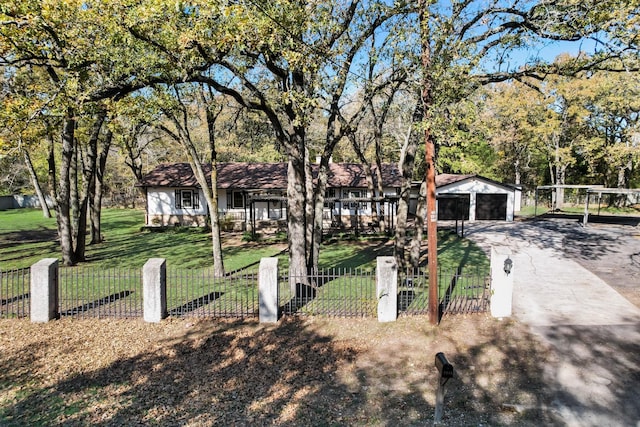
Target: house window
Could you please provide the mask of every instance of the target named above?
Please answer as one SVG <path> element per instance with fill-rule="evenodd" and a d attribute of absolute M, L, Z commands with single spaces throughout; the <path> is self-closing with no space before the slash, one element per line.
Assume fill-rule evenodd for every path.
<path fill-rule="evenodd" d="M 229 190 L 231 191 L 227 191 L 227 209 L 237 208 L 236 209 L 245 207 L 245 198 L 243 192 L 239 191 L 233 191 Z"/>
<path fill-rule="evenodd" d="M 347 194 L 347 198 L 350 199 L 366 198 L 367 196 L 367 191 L 365 190 L 350 190 Z M 365 206 L 365 204 L 361 202 L 349 202 L 348 204 L 348 208 L 353 210 L 354 209 L 363 209 Z"/>
<path fill-rule="evenodd" d="M 283 215 L 282 214 L 282 202 L 278 201 L 269 201 L 268 203 L 269 219 L 275 220 L 282 219 Z"/>
<path fill-rule="evenodd" d="M 175 190 L 175 207 L 178 209 L 200 209 L 199 198 L 199 192 L 196 190 Z"/>
<path fill-rule="evenodd" d="M 325 198 L 327 199 L 332 198 L 330 199 L 335 199 L 336 195 L 335 188 L 328 188 L 325 194 Z M 324 207 L 332 209 L 336 208 L 335 207 L 335 203 L 336 202 L 332 201 L 330 202 L 326 202 L 324 203 Z"/>
<path fill-rule="evenodd" d="M 192 192 L 188 191 L 183 191 L 181 192 L 182 200 L 182 207 L 185 208 L 191 208 L 192 206 Z"/>

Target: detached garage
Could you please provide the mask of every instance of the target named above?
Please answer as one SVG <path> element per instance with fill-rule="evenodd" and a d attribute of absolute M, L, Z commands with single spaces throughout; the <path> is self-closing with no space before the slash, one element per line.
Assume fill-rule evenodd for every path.
<path fill-rule="evenodd" d="M 439 220 L 448 220 L 463 219 L 472 221 L 479 220 L 498 220 L 513 221 L 515 212 L 520 210 L 521 191 L 518 187 L 504 184 L 476 175 L 465 175 L 441 174 L 436 176 L 436 189 Z"/>

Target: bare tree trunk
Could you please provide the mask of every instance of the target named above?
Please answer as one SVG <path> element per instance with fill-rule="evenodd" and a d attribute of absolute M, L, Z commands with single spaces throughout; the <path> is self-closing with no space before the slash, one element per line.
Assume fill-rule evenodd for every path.
<path fill-rule="evenodd" d="M 520 160 L 517 159 L 514 163 L 514 174 L 515 180 L 514 184 L 516 185 L 520 185 L 521 183 L 521 173 Z"/>
<path fill-rule="evenodd" d="M 211 222 L 212 244 L 212 250 L 214 265 L 214 273 L 218 276 L 223 276 L 225 272 L 223 260 L 219 215 L 217 183 L 217 161 L 214 156 L 211 163 L 211 198 L 209 206 Z"/>
<path fill-rule="evenodd" d="M 44 218 L 51 218 L 51 214 L 45 197 L 39 182 L 32 162 L 29 154 L 27 150 L 23 150 L 24 159 L 35 191 L 37 195 L 43 214 Z"/>
<path fill-rule="evenodd" d="M 289 250 L 290 258 L 289 273 L 292 288 L 297 284 L 307 284 L 308 265 L 307 264 L 307 254 L 306 199 L 306 184 L 304 154 L 304 141 L 300 140 L 292 147 L 290 147 L 287 176 L 288 180 L 287 191 L 287 195 L 289 203 L 288 210 L 288 220 Z"/>
<path fill-rule="evenodd" d="M 69 172 L 70 180 L 70 193 L 71 221 L 72 239 L 74 250 L 75 252 L 76 237 L 78 233 L 79 219 L 80 210 L 78 188 L 78 161 L 79 147 L 77 139 L 74 131 L 74 137 L 72 155 Z M 76 258 L 75 262 L 79 262 Z"/>
<path fill-rule="evenodd" d="M 217 189 L 217 167 L 215 151 L 215 141 L 214 130 L 215 117 L 207 109 L 206 117 L 209 135 L 210 153 L 212 159 L 211 186 L 208 182 L 201 159 L 194 144 L 189 131 L 189 126 L 188 113 L 176 87 L 176 93 L 179 103 L 178 107 L 181 115 L 179 119 L 173 111 L 165 111 L 165 113 L 174 124 L 176 131 L 175 133 L 165 126 L 161 125 L 158 127 L 184 148 L 189 159 L 189 163 L 198 183 L 202 190 L 210 213 L 212 230 L 212 253 L 214 268 L 214 274 L 222 277 L 225 273 L 223 261 L 218 218 Z M 204 98 L 204 92 L 199 94 Z"/>
<path fill-rule="evenodd" d="M 72 230 L 70 211 L 71 183 L 70 184 L 74 144 L 74 132 L 76 123 L 73 110 L 70 107 L 66 112 L 63 124 L 62 143 L 62 152 L 59 182 L 59 188 L 57 192 L 57 200 L 56 217 L 61 248 L 62 256 L 62 263 L 67 266 L 74 265 L 76 261 L 73 247 Z"/>
<path fill-rule="evenodd" d="M 328 157 L 322 156 L 320 163 L 318 166 L 318 173 L 314 197 L 314 206 L 313 227 L 312 240 L 310 246 L 310 252 L 311 254 L 308 260 L 308 265 L 312 268 L 317 268 L 319 260 L 320 246 L 322 241 L 325 194 L 327 186 L 328 176 L 328 170 L 329 166 L 328 161 Z"/>
<path fill-rule="evenodd" d="M 338 97 L 331 103 L 330 113 L 328 118 L 327 131 L 324 150 L 318 166 L 318 174 L 315 189 L 312 200 L 314 212 L 313 217 L 313 228 L 311 240 L 308 244 L 311 254 L 308 260 L 308 267 L 317 268 L 318 264 L 324 224 L 323 214 L 324 210 L 325 195 L 327 188 L 328 177 L 330 165 L 329 165 L 332 154 L 337 143 L 342 137 L 342 132 L 337 132 L 336 125 L 338 119 L 341 119 L 338 101 Z M 343 126 L 342 131 L 347 127 Z"/>
<path fill-rule="evenodd" d="M 101 150 L 98 159 L 95 172 L 94 187 L 93 185 L 92 195 L 90 195 L 90 207 L 91 237 L 90 244 L 95 244 L 100 243 L 104 240 L 101 231 L 101 212 L 103 193 L 104 176 L 106 167 L 106 163 L 113 137 L 112 131 L 108 130 L 104 138 Z"/>
<path fill-rule="evenodd" d="M 410 252 L 410 265 L 414 268 L 418 268 L 420 263 L 421 251 L 423 236 L 423 232 L 426 220 L 427 206 L 427 202 L 426 198 L 427 192 L 427 188 L 426 181 L 423 180 L 420 187 L 420 191 L 417 206 L 414 234 L 411 241 Z"/>
<path fill-rule="evenodd" d="M 216 114 L 207 101 L 205 106 L 208 132 L 209 146 L 211 162 L 211 182 L 210 193 L 205 195 L 209 207 L 211 222 L 212 244 L 212 250 L 214 265 L 214 273 L 218 276 L 223 276 L 225 272 L 223 261 L 222 247 L 218 212 L 219 212 L 218 202 L 217 179 L 217 155 L 216 146 L 215 125 L 217 118 L 223 109 L 221 107 Z M 206 96 L 203 91 L 202 98 Z"/>
<path fill-rule="evenodd" d="M 76 194 L 77 200 L 76 204 L 78 211 L 76 216 L 77 220 L 74 251 L 76 261 L 84 261 L 85 257 L 87 234 L 87 223 L 89 207 L 89 198 L 93 192 L 92 189 L 94 187 L 97 163 L 97 149 L 98 141 L 103 124 L 106 118 L 107 111 L 103 108 L 96 116 L 88 142 L 85 155 L 81 157 L 82 173 L 82 186 L 80 191 L 76 190 Z"/>
<path fill-rule="evenodd" d="M 399 167 L 402 178 L 402 183 L 400 191 L 400 197 L 398 203 L 396 228 L 394 249 L 395 257 L 399 267 L 403 270 L 406 268 L 406 264 L 407 258 L 406 254 L 407 234 L 411 184 L 416 152 L 417 152 L 417 142 L 413 135 L 412 128 L 416 118 L 421 117 L 421 107 L 418 103 L 414 112 L 412 122 L 406 134 L 404 144 L 402 148 L 399 163 Z"/>
<path fill-rule="evenodd" d="M 57 210 L 57 184 L 56 180 L 55 163 L 55 144 L 54 139 L 49 129 L 47 129 L 46 136 L 48 143 L 48 156 L 47 160 L 48 164 L 48 177 L 49 193 L 53 206 L 54 210 Z"/>
<path fill-rule="evenodd" d="M 310 269 L 318 266 L 313 258 L 313 246 L 315 234 L 315 230 L 316 220 L 315 222 L 316 205 L 313 203 L 314 199 L 314 190 L 313 175 L 308 150 L 305 149 L 304 154 L 305 191 L 305 224 L 306 256 L 307 268 Z M 320 241 L 322 237 L 322 232 L 320 229 Z"/>
<path fill-rule="evenodd" d="M 382 172 L 381 149 L 380 144 L 376 141 L 375 148 L 376 177 L 377 179 L 377 191 L 379 199 L 384 197 L 383 183 Z M 379 203 L 379 209 L 378 220 L 380 233 L 386 233 L 385 206 L 384 200 Z"/>

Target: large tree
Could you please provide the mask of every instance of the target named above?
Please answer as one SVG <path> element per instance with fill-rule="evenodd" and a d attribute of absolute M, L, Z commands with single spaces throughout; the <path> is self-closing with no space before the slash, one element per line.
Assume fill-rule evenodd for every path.
<path fill-rule="evenodd" d="M 352 64 L 368 38 L 396 13 L 383 3 L 362 3 L 354 1 L 343 4 L 311 4 L 295 1 L 279 1 L 267 5 L 247 4 L 231 4 L 224 8 L 218 20 L 224 27 L 223 38 L 216 40 L 204 39 L 198 34 L 189 33 L 190 39 L 184 42 L 190 47 L 189 55 L 198 55 L 202 62 L 203 71 L 193 70 L 185 76 L 186 80 L 203 82 L 220 92 L 233 98 L 243 107 L 263 113 L 272 126 L 278 145 L 288 159 L 288 219 L 290 266 L 292 280 L 302 281 L 317 257 L 312 239 L 317 235 L 316 207 L 325 193 L 320 189 L 315 192 L 309 159 L 310 153 L 307 138 L 307 132 L 314 114 L 322 105 L 339 105 L 346 87 L 353 81 Z M 157 23 L 152 27 L 136 26 L 132 34 L 162 55 L 169 53 L 174 42 L 157 37 Z M 320 175 L 325 174 L 335 138 L 329 137 L 330 143 L 323 149 Z M 338 121 L 335 111 L 328 124 L 330 133 Z"/>
<path fill-rule="evenodd" d="M 225 272 L 223 262 L 218 211 L 216 135 L 216 121 L 222 110 L 221 100 L 217 99 L 210 90 L 202 85 L 174 85 L 170 87 L 154 87 L 155 98 L 163 115 L 155 126 L 159 128 L 175 142 L 182 146 L 185 152 L 192 170 L 204 194 L 209 211 L 212 237 L 212 248 L 214 271 L 217 276 L 223 276 Z M 206 142 L 196 140 L 193 134 L 198 122 L 204 122 L 206 129 Z M 208 179 L 204 168 L 207 163 L 211 166 L 211 171 Z"/>
<path fill-rule="evenodd" d="M 362 82 L 356 67 L 370 51 L 366 43 L 378 32 L 380 41 L 391 31 L 391 22 L 400 26 L 397 34 L 405 34 L 407 46 L 422 46 L 423 78 L 418 80 L 424 89 L 421 108 L 426 118 L 421 129 L 427 137 L 427 146 L 436 146 L 446 135 L 437 132 L 451 102 L 467 97 L 474 86 L 482 83 L 527 77 L 542 79 L 552 73 L 574 73 L 580 70 L 602 68 L 637 71 L 637 63 L 629 59 L 637 53 L 638 7 L 634 2 L 569 0 L 542 2 L 518 0 L 510 2 L 453 1 L 420 2 L 419 11 L 410 9 L 415 4 L 382 1 L 312 2 L 297 0 L 277 0 L 267 4 L 251 2 L 197 1 L 186 3 L 151 0 L 134 3 L 119 1 L 84 1 L 44 2 L 15 0 L 0 5 L 0 63 L 13 69 L 31 66 L 47 73 L 48 86 L 42 97 L 56 102 L 47 112 L 56 112 L 61 124 L 63 168 L 59 182 L 64 214 L 73 190 L 65 169 L 75 163 L 75 127 L 81 114 L 94 114 L 105 100 L 115 100 L 158 83 L 201 82 L 233 98 L 243 107 L 262 113 L 272 127 L 277 144 L 289 163 L 289 233 L 292 276 L 304 276 L 316 258 L 313 239 L 317 232 L 314 206 L 322 199 L 313 191 L 308 132 L 319 109 L 334 105 L 344 107 L 345 95 Z M 546 41 L 578 41 L 586 39 L 597 40 L 597 50 L 561 67 L 532 59 L 522 66 L 523 60 L 510 61 L 509 54 Z M 335 139 L 327 136 L 320 173 L 325 169 Z M 339 132 L 328 113 L 326 134 Z M 435 173 L 434 155 L 429 155 L 427 171 Z"/>

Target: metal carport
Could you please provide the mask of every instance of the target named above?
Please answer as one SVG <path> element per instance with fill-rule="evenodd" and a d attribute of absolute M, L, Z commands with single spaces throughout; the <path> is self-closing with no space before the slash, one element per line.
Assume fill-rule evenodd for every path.
<path fill-rule="evenodd" d="M 632 194 L 640 194 L 640 189 L 632 189 L 610 188 L 587 188 L 587 194 L 585 202 L 585 207 L 583 219 L 583 225 L 586 226 L 588 222 L 589 212 L 589 205 L 590 195 L 594 194 L 598 194 L 598 215 L 600 215 L 600 209 L 602 197 L 603 194 L 629 195 Z"/>

